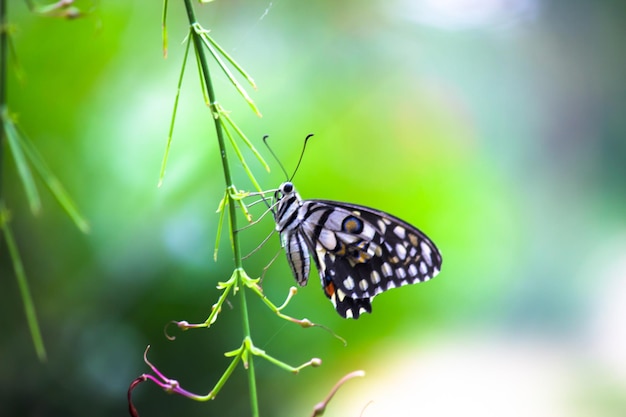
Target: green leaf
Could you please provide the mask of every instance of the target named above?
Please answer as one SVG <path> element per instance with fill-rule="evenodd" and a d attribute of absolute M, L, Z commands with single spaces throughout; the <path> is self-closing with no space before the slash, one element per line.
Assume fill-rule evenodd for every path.
<path fill-rule="evenodd" d="M 187 60 L 189 49 L 191 42 L 191 36 L 188 36 L 187 45 L 186 47 L 180 74 L 177 86 L 177 90 L 169 129 L 166 147 L 164 155 L 161 166 L 160 174 L 159 178 L 158 187 L 162 185 L 165 174 L 166 166 L 173 136 L 173 132 L 178 106 L 181 88 Z"/>
<path fill-rule="evenodd" d="M 220 202 L 218 208 L 217 212 L 219 213 L 219 218 L 217 226 L 216 239 L 214 251 L 214 261 L 217 261 L 217 259 L 222 230 L 223 225 L 224 221 L 226 205 L 229 203 L 229 194 L 227 190 L 224 196 Z"/>
<path fill-rule="evenodd" d="M 222 49 L 208 36 L 207 31 L 203 29 L 200 25 L 195 24 L 194 29 L 200 36 L 204 44 L 229 80 L 249 105 L 256 115 L 260 117 L 262 116 L 255 103 L 241 84 L 240 84 L 221 58 L 220 55 L 225 56 L 245 78 L 255 86 L 254 82 L 232 58 Z"/>
<path fill-rule="evenodd" d="M 166 23 L 167 17 L 168 4 L 168 0 L 164 0 L 162 14 L 162 34 L 163 54 L 165 59 L 167 57 L 168 43 L 167 27 Z"/>
<path fill-rule="evenodd" d="M 36 314 L 28 283 L 17 245 L 9 225 L 9 211 L 0 203 L 0 227 L 3 231 L 3 233 L 11 260 L 24 306 L 27 321 L 34 347 L 38 357 L 42 362 L 46 360 L 46 352 Z"/>
<path fill-rule="evenodd" d="M 20 131 L 17 137 L 20 145 L 30 162 L 49 190 L 74 223 L 83 233 L 87 233 L 90 228 L 88 223 L 79 211 L 77 207 L 59 180 L 51 171 L 40 154 L 27 136 Z"/>
<path fill-rule="evenodd" d="M 13 122 L 5 109 L 2 113 L 2 120 L 5 134 L 15 162 L 17 170 L 23 185 L 30 207 L 32 213 L 36 215 L 41 211 L 41 200 L 29 165 L 28 164 L 21 145 L 20 135 Z"/>
<path fill-rule="evenodd" d="M 262 190 L 256 179 L 254 175 L 247 164 L 243 155 L 236 142 L 225 124 L 223 115 L 224 113 L 223 109 L 220 108 L 218 111 L 220 115 L 219 120 L 225 134 L 228 138 L 244 170 L 248 176 L 252 183 L 255 188 L 260 191 Z"/>
<path fill-rule="evenodd" d="M 271 172 L 269 166 L 264 159 L 245 134 L 226 112 L 225 112 L 219 116 L 225 118 L 228 122 L 257 158 L 266 170 L 267 172 Z M 260 189 L 257 191 L 261 191 Z"/>
<path fill-rule="evenodd" d="M 257 87 L 253 78 L 227 53 L 213 38 L 208 35 L 208 31 L 204 31 L 203 35 L 219 52 L 223 56 L 230 62 L 233 66 L 248 82 L 256 91 Z"/>

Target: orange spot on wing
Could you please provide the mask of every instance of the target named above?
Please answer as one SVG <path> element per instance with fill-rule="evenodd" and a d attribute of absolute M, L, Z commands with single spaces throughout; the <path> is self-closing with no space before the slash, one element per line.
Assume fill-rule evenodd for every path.
<path fill-rule="evenodd" d="M 335 292 L 335 288 L 333 283 L 334 282 L 330 281 L 325 286 L 324 290 L 328 297 L 332 297 L 333 296 Z"/>

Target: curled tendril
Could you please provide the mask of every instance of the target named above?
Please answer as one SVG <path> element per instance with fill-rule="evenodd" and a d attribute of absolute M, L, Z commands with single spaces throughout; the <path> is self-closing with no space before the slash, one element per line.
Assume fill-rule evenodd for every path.
<path fill-rule="evenodd" d="M 177 380 L 168 378 L 161 372 L 148 360 L 147 355 L 150 348 L 149 344 L 144 352 L 144 361 L 150 368 L 154 374 L 143 374 L 132 381 L 129 387 L 127 395 L 128 396 L 129 412 L 132 417 L 138 417 L 138 412 L 132 401 L 132 392 L 141 382 L 150 381 L 154 383 L 166 392 L 181 395 L 192 399 L 201 400 L 211 399 L 215 396 L 211 393 L 206 396 L 200 396 L 190 392 L 182 388 Z"/>
<path fill-rule="evenodd" d="M 146 375 L 142 375 L 132 381 L 130 385 L 127 393 L 129 409 L 129 412 L 132 417 L 138 417 L 138 412 L 136 408 L 132 402 L 132 392 L 137 385 L 147 380 L 147 379 Z"/>
<path fill-rule="evenodd" d="M 340 379 L 330 391 L 326 397 L 323 401 L 315 405 L 313 409 L 312 417 L 317 417 L 323 415 L 329 402 L 330 402 L 336 393 L 347 381 L 356 377 L 361 377 L 365 376 L 365 372 L 362 370 L 357 370 L 349 373 Z"/>
<path fill-rule="evenodd" d="M 176 324 L 177 326 L 178 322 L 177 321 L 171 320 L 165 325 L 163 331 L 164 335 L 168 340 L 173 341 L 176 339 L 176 336 L 173 336 L 168 333 L 168 329 L 172 324 Z"/>

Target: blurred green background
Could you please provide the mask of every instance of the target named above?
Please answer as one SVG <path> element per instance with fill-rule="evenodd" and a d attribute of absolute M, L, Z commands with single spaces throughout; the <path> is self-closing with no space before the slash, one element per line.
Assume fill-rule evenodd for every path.
<path fill-rule="evenodd" d="M 324 366 L 293 376 L 262 360 L 255 361 L 263 416 L 306 416 L 343 374 L 363 368 L 368 376 L 348 383 L 327 409 L 328 416 L 622 416 L 626 407 L 626 97 L 626 3 L 621 1 L 455 0 L 217 2 L 197 7 L 198 18 L 214 38 L 251 73 L 260 88 L 252 95 L 264 116 L 258 120 L 213 66 L 218 98 L 272 164 L 270 175 L 246 153 L 263 188 L 275 188 L 285 177 L 261 144 L 266 133 L 289 173 L 294 168 L 305 135 L 315 133 L 294 182 L 303 197 L 341 200 L 377 207 L 410 221 L 431 236 L 444 254 L 442 274 L 430 282 L 387 292 L 374 300 L 373 313 L 356 321 L 340 319 L 323 294 L 316 273 L 284 312 L 324 324 L 348 340 L 347 348 L 321 329 L 303 329 L 278 319 L 255 298 L 249 296 L 254 344 L 293 366 L 319 356 Z M 81 235 L 48 193 L 40 217 L 32 217 L 12 161 L 5 151 L 4 196 L 13 214 L 12 224 L 25 264 L 48 353 L 46 364 L 36 359 L 5 244 L 0 244 L 0 416 L 103 416 L 127 414 L 126 391 L 131 380 L 148 370 L 141 356 L 149 343 L 151 361 L 190 391 L 208 393 L 229 362 L 222 355 L 242 343 L 239 298 L 233 296 L 212 329 L 176 333 L 176 342 L 166 340 L 162 330 L 169 320 L 204 321 L 217 297 L 216 283 L 228 279 L 233 266 L 225 234 L 217 263 L 213 261 L 218 206 L 224 186 L 212 119 L 202 100 L 193 60 L 188 64 L 165 182 L 156 188 L 183 51 L 187 23 L 182 3 L 170 0 L 168 58 L 161 57 L 160 1 L 96 1 L 92 15 L 70 22 L 33 15 L 22 2 L 10 2 L 10 21 L 15 26 L 14 43 L 25 78 L 9 77 L 9 103 L 20 122 L 91 223 L 91 234 Z M 204 404 L 165 394 L 154 385 L 141 385 L 133 395 L 142 416 L 189 415 L 249 416 L 247 378 L 240 366 L 216 400 Z M 266 294 L 279 305 L 294 282 L 282 253 L 262 281 Z M 256 277 L 279 249 L 277 236 L 244 263 L 249 274 Z M 244 253 L 253 250 L 274 227 L 270 218 L 243 232 Z M 234 171 L 239 188 L 252 188 L 239 165 Z"/>

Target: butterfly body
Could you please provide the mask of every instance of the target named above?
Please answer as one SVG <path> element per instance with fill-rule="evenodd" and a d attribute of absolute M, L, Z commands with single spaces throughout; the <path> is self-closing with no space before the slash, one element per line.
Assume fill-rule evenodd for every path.
<path fill-rule="evenodd" d="M 310 270 L 310 257 L 312 256 L 318 270 L 324 291 L 342 317 L 355 319 L 365 312 L 372 313 L 371 300 L 378 294 L 389 289 L 415 283 L 427 281 L 437 275 L 441 267 L 441 255 L 432 241 L 415 227 L 387 213 L 364 206 L 327 200 L 303 200 L 290 182 L 284 182 L 275 194 L 277 205 L 274 214 L 276 229 L 280 234 L 282 245 L 286 251 L 288 262 L 299 285 L 306 286 Z"/>

